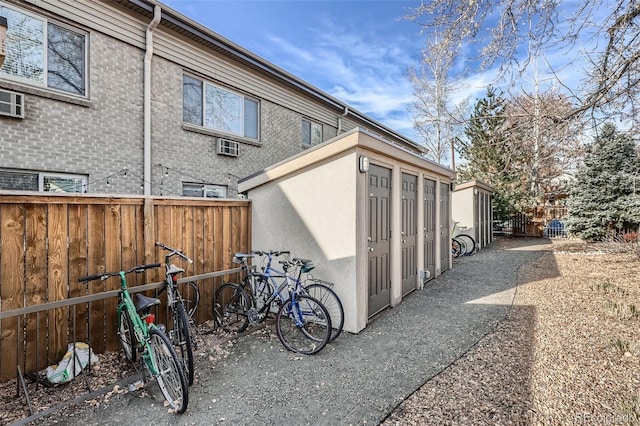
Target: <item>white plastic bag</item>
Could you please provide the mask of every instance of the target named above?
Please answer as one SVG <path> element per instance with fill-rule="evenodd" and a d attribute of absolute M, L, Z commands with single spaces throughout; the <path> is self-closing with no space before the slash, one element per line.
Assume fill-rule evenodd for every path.
<path fill-rule="evenodd" d="M 91 349 L 88 344 L 81 342 L 77 342 L 68 344 L 68 349 L 62 360 L 56 365 L 47 367 L 46 375 L 48 380 L 52 383 L 60 384 L 69 382 L 85 368 L 90 360 L 92 364 L 98 362 L 98 358 Z M 76 356 L 73 357 L 74 347 Z M 75 359 L 75 363 L 71 361 Z"/>

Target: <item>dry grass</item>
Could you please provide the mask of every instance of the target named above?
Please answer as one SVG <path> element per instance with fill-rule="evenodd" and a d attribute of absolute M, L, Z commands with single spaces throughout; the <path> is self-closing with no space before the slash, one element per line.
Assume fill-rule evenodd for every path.
<path fill-rule="evenodd" d="M 395 410 L 384 424 L 421 425 L 497 425 L 640 424 L 640 323 L 638 311 L 640 299 L 640 263 L 634 253 L 604 253 L 594 246 L 574 241 L 559 240 L 541 249 L 547 250 L 539 262 L 524 266 L 519 272 L 519 285 L 513 307 L 505 320 L 488 336 L 449 368 L 428 382 Z"/>

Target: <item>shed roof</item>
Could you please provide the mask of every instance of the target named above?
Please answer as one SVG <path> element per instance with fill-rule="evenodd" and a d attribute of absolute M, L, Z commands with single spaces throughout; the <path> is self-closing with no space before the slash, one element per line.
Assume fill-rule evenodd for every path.
<path fill-rule="evenodd" d="M 473 180 L 465 182 L 458 184 L 456 184 L 455 187 L 454 191 L 457 191 L 475 187 L 486 191 L 491 193 L 495 193 L 495 189 L 489 185 L 479 180 Z"/>
<path fill-rule="evenodd" d="M 454 180 L 456 175 L 454 171 L 435 162 L 390 142 L 379 135 L 362 128 L 355 128 L 336 137 L 246 177 L 239 179 L 238 184 L 238 192 L 245 192 L 285 176 L 329 159 L 339 154 L 359 148 L 366 152 L 378 153 L 390 159 L 412 165 L 423 170 L 427 170 L 442 176 L 446 179 Z"/>

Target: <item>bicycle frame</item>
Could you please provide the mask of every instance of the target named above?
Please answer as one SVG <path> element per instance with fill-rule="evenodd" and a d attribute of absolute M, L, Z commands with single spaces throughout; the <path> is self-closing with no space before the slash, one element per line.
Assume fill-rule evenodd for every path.
<path fill-rule="evenodd" d="M 154 357 L 150 356 L 149 341 L 149 331 L 151 327 L 156 327 L 154 321 L 156 316 L 152 314 L 146 314 L 143 319 L 138 313 L 132 298 L 128 290 L 124 271 L 120 271 L 121 288 L 119 297 L 121 302 L 117 305 L 118 327 L 122 320 L 122 312 L 126 309 L 133 324 L 134 334 L 138 342 L 142 345 L 143 349 L 142 356 L 150 371 L 154 375 L 159 374 L 159 370 Z"/>

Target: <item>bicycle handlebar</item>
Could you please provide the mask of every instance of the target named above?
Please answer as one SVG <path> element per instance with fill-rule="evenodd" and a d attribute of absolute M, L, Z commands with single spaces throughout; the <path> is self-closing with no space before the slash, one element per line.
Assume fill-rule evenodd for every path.
<path fill-rule="evenodd" d="M 184 254 L 181 250 L 175 249 L 164 244 L 160 242 L 156 242 L 155 245 L 167 251 L 172 252 L 169 254 L 164 256 L 167 261 L 164 263 L 169 263 L 168 260 L 171 256 L 177 255 L 185 260 L 190 264 L 192 264 L 193 260 Z"/>
<path fill-rule="evenodd" d="M 160 262 L 152 264 L 139 265 L 125 271 L 121 271 L 107 272 L 102 273 L 78 278 L 78 282 L 87 282 L 99 279 L 104 280 L 110 277 L 120 275 L 121 272 L 124 272 L 125 275 L 132 272 L 141 273 L 148 269 L 157 268 L 161 266 Z"/>
<path fill-rule="evenodd" d="M 277 256 L 286 255 L 290 254 L 290 251 L 274 251 L 271 250 L 267 251 L 251 251 L 252 254 L 256 254 L 260 256 L 268 255 L 271 256 Z"/>

